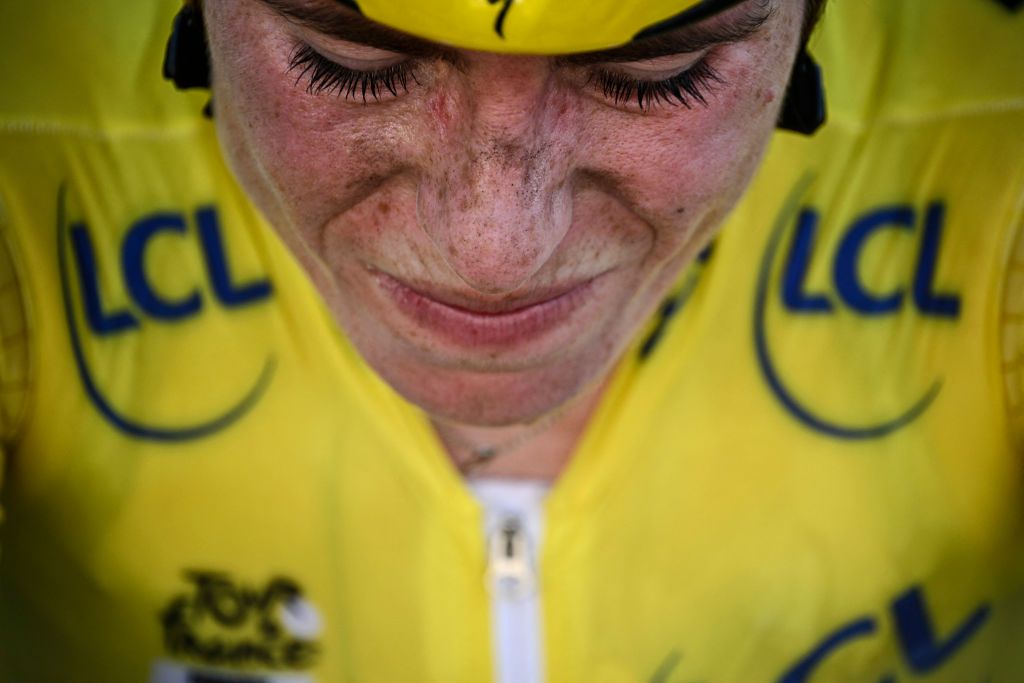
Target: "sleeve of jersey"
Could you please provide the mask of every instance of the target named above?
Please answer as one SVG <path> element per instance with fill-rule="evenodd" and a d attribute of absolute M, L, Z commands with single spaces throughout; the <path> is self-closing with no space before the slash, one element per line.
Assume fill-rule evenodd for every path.
<path fill-rule="evenodd" d="M 1006 275 L 1002 311 L 1003 372 L 1011 432 L 1015 442 L 1024 453 L 1024 216 L 1018 225 Z"/>

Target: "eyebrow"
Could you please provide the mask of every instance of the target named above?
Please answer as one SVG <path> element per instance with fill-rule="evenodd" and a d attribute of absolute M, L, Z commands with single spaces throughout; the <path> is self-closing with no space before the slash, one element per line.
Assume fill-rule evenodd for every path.
<path fill-rule="evenodd" d="M 280 15 L 306 28 L 337 39 L 420 58 L 443 58 L 458 62 L 458 54 L 455 49 L 395 30 L 373 21 L 344 5 L 345 0 L 335 0 L 329 3 L 318 0 L 259 0 Z M 679 54 L 694 53 L 719 45 L 744 41 L 758 32 L 774 13 L 775 5 L 774 0 L 756 0 L 742 15 L 727 22 L 714 18 L 652 36 L 639 39 L 623 46 L 605 50 L 561 56 L 562 61 L 580 65 L 600 63 L 623 63 Z"/>

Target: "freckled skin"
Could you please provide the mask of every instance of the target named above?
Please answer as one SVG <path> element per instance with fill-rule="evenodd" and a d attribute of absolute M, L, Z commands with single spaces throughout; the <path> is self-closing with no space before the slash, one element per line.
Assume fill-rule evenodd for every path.
<path fill-rule="evenodd" d="M 800 35 L 803 3 L 784 0 L 761 32 L 745 42 L 715 48 L 709 59 L 724 81 L 708 94 L 708 107 L 653 106 L 648 112 L 616 106 L 587 82 L 587 74 L 546 57 L 497 55 L 462 50 L 460 65 L 438 62 L 419 65 L 408 93 L 366 104 L 329 94 L 311 95 L 288 69 L 288 60 L 300 30 L 253 0 L 207 0 L 204 5 L 214 71 L 215 118 L 225 155 L 243 186 L 306 269 L 340 325 L 370 364 L 397 390 L 439 420 L 479 426 L 527 424 L 577 399 L 591 401 L 640 325 L 659 304 L 679 273 L 709 241 L 750 180 L 773 130 Z M 553 350 L 487 349 L 456 352 L 402 320 L 374 283 L 373 270 L 496 301 L 599 275 L 604 281 L 596 315 Z"/>

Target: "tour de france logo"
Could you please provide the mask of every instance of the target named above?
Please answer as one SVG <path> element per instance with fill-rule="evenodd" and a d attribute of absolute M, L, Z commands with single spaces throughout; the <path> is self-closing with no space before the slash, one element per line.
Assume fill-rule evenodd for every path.
<path fill-rule="evenodd" d="M 165 651 L 170 661 L 157 662 L 151 683 L 178 680 L 183 669 L 194 667 L 220 672 L 260 670 L 267 673 L 259 680 L 276 681 L 274 674 L 296 674 L 312 670 L 319 658 L 322 647 L 318 639 L 322 629 L 321 614 L 306 597 L 300 585 L 291 578 L 278 576 L 262 584 L 247 584 L 225 572 L 205 570 L 189 570 L 184 573 L 185 590 L 174 596 L 160 612 Z M 230 676 L 221 672 L 219 680 L 234 681 Z"/>

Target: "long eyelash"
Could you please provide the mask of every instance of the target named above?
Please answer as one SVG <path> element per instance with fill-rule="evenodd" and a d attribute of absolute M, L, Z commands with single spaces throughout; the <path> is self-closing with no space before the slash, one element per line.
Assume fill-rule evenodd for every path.
<path fill-rule="evenodd" d="M 296 46 L 290 57 L 288 72 L 298 72 L 295 83 L 296 87 L 305 77 L 307 81 L 306 90 L 309 94 L 334 93 L 347 99 L 360 99 L 365 103 L 371 99 L 379 101 L 386 91 L 393 96 L 398 96 L 399 92 L 408 92 L 410 81 L 419 84 L 410 62 L 404 62 L 376 70 L 368 71 L 353 70 L 331 61 L 321 55 L 308 45 L 301 44 Z"/>
<path fill-rule="evenodd" d="M 695 102 L 707 107 L 707 95 L 717 86 L 721 85 L 725 82 L 704 59 L 685 71 L 661 81 L 646 81 L 634 78 L 618 72 L 608 71 L 598 71 L 592 76 L 592 80 L 602 91 L 605 97 L 620 105 L 635 100 L 641 110 L 647 111 L 653 104 L 664 103 L 682 106 L 690 110 Z"/>

